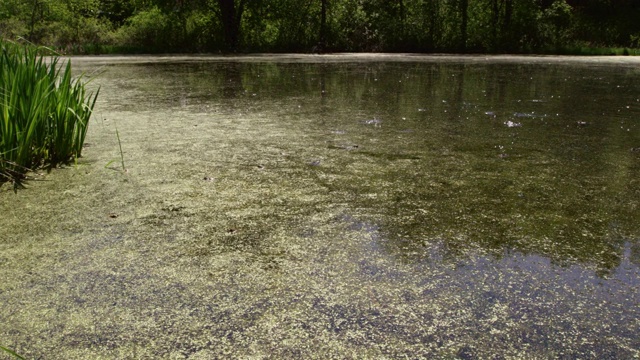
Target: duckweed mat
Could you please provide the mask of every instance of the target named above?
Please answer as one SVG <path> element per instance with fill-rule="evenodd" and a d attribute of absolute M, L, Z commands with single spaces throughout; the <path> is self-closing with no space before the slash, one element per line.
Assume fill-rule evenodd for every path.
<path fill-rule="evenodd" d="M 0 344 L 30 359 L 123 359 L 308 358 L 312 359 L 411 358 L 473 359 L 574 358 L 629 359 L 640 357 L 640 230 L 638 226 L 640 151 L 638 71 L 635 64 L 537 58 L 449 58 L 385 56 L 215 58 L 74 58 L 74 67 L 98 74 L 92 85 L 102 87 L 83 154 L 76 165 L 32 176 L 26 188 L 15 193 L 7 183 L 0 190 Z"/>

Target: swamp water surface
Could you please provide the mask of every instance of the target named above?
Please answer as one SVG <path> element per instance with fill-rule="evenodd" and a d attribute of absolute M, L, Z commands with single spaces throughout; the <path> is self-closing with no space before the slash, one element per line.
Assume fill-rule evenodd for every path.
<path fill-rule="evenodd" d="M 628 359 L 640 356 L 640 61 L 619 58 L 354 56 L 73 58 L 76 70 L 97 74 L 91 84 L 102 86 L 83 156 L 77 165 L 39 176 L 16 194 L 5 184 L 0 195 L 0 343 L 27 357 L 47 359 L 148 358 L 460 358 L 561 358 Z M 120 138 L 126 172 L 122 170 L 116 127 Z"/>

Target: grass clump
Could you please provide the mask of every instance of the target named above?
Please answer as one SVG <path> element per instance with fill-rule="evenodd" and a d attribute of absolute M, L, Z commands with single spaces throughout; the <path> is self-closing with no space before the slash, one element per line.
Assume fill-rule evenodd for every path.
<path fill-rule="evenodd" d="M 60 58 L 54 55 L 47 59 L 43 53 L 44 49 L 4 42 L 0 42 L 1 51 L 0 56 L 0 182 L 9 181 L 19 184 L 28 170 L 45 167 L 49 169 L 61 164 L 65 164 L 81 156 L 89 121 L 99 90 L 94 93 L 87 92 L 81 78 L 73 79 L 71 72 L 71 65 L 68 61 L 65 66 L 60 66 Z"/>

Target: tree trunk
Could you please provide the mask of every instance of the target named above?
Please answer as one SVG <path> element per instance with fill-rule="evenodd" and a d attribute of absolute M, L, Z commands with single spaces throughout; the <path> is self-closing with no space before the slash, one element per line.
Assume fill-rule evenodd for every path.
<path fill-rule="evenodd" d="M 492 47 L 491 51 L 496 51 L 498 47 L 498 32 L 497 34 L 499 23 L 499 7 L 498 0 L 492 0 L 492 22 L 491 26 L 492 32 L 491 47 Z"/>
<path fill-rule="evenodd" d="M 227 50 L 236 51 L 237 49 L 240 37 L 240 27 L 242 14 L 244 10 L 245 0 L 241 0 L 237 6 L 235 0 L 218 0 L 218 4 L 220 8 L 219 16 L 220 16 L 223 27 L 224 36 Z"/>
<path fill-rule="evenodd" d="M 423 4 L 426 8 L 426 12 L 428 15 L 429 21 L 428 26 L 427 47 L 429 50 L 433 50 L 437 48 L 439 44 L 436 39 L 440 39 L 440 19 L 439 0 L 424 0 Z"/>
<path fill-rule="evenodd" d="M 34 38 L 34 30 L 36 19 L 36 14 L 38 7 L 38 0 L 34 0 L 33 4 L 32 13 L 31 19 L 29 32 L 28 36 L 28 40 L 31 42 L 37 42 Z"/>
<path fill-rule="evenodd" d="M 327 42 L 327 6 L 328 0 L 321 0 L 321 18 L 320 31 L 318 47 L 319 52 L 324 52 L 326 48 Z"/>
<path fill-rule="evenodd" d="M 403 0 L 399 0 L 399 8 L 400 28 L 400 33 L 401 47 L 402 45 L 404 49 L 405 48 L 407 44 L 406 29 L 406 22 L 405 9 L 404 2 Z"/>
<path fill-rule="evenodd" d="M 505 0 L 505 9 L 504 18 L 502 24 L 502 45 L 503 45 L 509 48 L 506 50 L 511 50 L 514 45 L 512 42 L 513 40 L 511 34 L 512 34 L 511 29 L 511 22 L 513 10 L 513 4 L 512 0 Z"/>
<path fill-rule="evenodd" d="M 460 32 L 461 30 L 460 47 L 460 51 L 466 51 L 467 36 L 468 18 L 468 7 L 469 3 L 468 0 L 460 0 L 461 23 Z"/>

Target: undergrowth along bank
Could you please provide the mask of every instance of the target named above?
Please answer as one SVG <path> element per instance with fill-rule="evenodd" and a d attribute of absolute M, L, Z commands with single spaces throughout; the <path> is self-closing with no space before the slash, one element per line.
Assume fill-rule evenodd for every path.
<path fill-rule="evenodd" d="M 90 119 L 99 91 L 88 92 L 82 77 L 73 78 L 70 60 L 62 66 L 58 55 L 46 56 L 47 49 L 7 42 L 0 42 L 1 51 L 0 56 L 0 182 L 11 181 L 18 185 L 28 171 L 43 168 L 50 169 L 62 164 L 67 164 L 81 156 L 82 150 Z"/>

